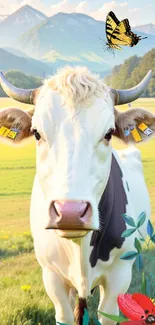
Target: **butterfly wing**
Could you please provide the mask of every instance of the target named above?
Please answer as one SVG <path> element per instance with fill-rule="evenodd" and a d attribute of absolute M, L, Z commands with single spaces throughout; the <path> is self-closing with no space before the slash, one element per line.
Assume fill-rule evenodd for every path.
<path fill-rule="evenodd" d="M 119 23 L 113 32 L 112 36 L 113 40 L 112 39 L 113 44 L 118 44 L 122 46 L 128 46 L 132 47 L 136 45 L 141 39 L 144 39 L 148 37 L 146 37 L 142 38 L 141 36 L 137 36 L 137 34 L 134 34 L 131 30 L 130 24 L 128 19 L 124 19 Z"/>
<path fill-rule="evenodd" d="M 113 33 L 116 28 L 120 23 L 120 22 L 112 11 L 110 11 L 107 16 L 106 21 L 106 35 L 108 43 L 107 45 L 111 48 L 113 49 L 117 49 L 121 50 L 121 49 L 118 45 L 113 43 L 111 39 Z"/>
<path fill-rule="evenodd" d="M 110 11 L 107 16 L 106 21 L 106 31 L 107 43 L 108 47 L 112 49 L 116 49 L 120 50 L 122 49 L 121 46 L 128 46 L 132 47 L 138 43 L 142 38 L 136 34 L 133 33 L 130 26 L 129 21 L 127 18 L 121 21 L 120 22 L 112 11 Z"/>
<path fill-rule="evenodd" d="M 122 46 L 131 46 L 132 42 L 132 34 L 128 19 L 124 19 L 119 23 L 113 32 L 111 38 L 111 42 L 114 44 Z"/>
<path fill-rule="evenodd" d="M 107 16 L 106 21 L 106 32 L 107 40 L 110 40 L 112 34 L 116 28 L 119 24 L 120 22 L 112 11 L 110 11 Z"/>

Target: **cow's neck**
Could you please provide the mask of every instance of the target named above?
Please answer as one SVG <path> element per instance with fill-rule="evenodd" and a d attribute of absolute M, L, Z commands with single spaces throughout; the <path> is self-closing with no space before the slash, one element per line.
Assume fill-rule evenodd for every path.
<path fill-rule="evenodd" d="M 59 241 L 60 246 L 59 249 L 60 249 L 59 256 L 62 256 L 62 260 L 64 260 L 64 257 L 66 262 L 58 266 L 63 274 L 64 278 L 65 276 L 75 288 L 78 288 L 78 292 L 81 297 L 85 297 L 85 296 L 89 295 L 92 287 L 92 269 L 90 266 L 89 259 L 91 247 L 90 249 L 90 243 L 92 232 L 89 232 L 86 236 L 79 238 L 69 239 L 57 237 Z M 61 259 L 60 257 L 59 261 L 60 263 Z"/>
<path fill-rule="evenodd" d="M 94 231 L 91 240 L 91 245 L 93 248 L 90 258 L 90 263 L 93 268 L 96 264 L 98 259 L 101 259 L 103 261 L 108 261 L 110 252 L 114 247 L 119 248 L 122 246 L 124 239 L 120 237 L 122 233 L 125 229 L 125 223 L 122 217 L 122 214 L 126 213 L 127 198 L 123 184 L 123 175 L 119 165 L 116 159 L 113 154 L 112 159 L 111 170 L 108 182 L 100 201 L 99 206 L 99 211 L 100 231 Z"/>

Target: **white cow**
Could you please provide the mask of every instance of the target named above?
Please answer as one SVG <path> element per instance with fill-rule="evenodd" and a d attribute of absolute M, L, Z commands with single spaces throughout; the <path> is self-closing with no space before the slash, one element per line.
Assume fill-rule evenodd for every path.
<path fill-rule="evenodd" d="M 136 235 L 124 239 L 120 236 L 126 227 L 121 214 L 126 213 L 136 219 L 142 211 L 146 211 L 148 218 L 150 214 L 150 202 L 144 179 L 140 154 L 137 149 L 127 149 L 119 153 L 113 149 L 110 140 L 113 135 L 127 143 L 136 143 L 132 135 L 125 136 L 125 129 L 131 126 L 138 127 L 143 121 L 155 132 L 155 115 L 144 109 L 130 109 L 122 113 L 115 109 L 113 105 L 131 102 L 140 96 L 150 80 L 151 73 L 150 71 L 140 84 L 129 90 L 116 90 L 108 88 L 99 77 L 91 73 L 85 68 L 76 67 L 72 68 L 67 67 L 45 82 L 43 86 L 36 90 L 25 90 L 14 87 L 7 81 L 1 72 L 0 78 L 2 87 L 9 96 L 21 102 L 35 104 L 35 109 L 26 111 L 15 108 L 5 108 L 0 111 L 0 127 L 4 126 L 9 129 L 15 128 L 19 131 L 15 140 L 7 139 L 15 143 L 34 134 L 36 138 L 37 152 L 36 175 L 34 182 L 31 201 L 31 229 L 34 240 L 35 253 L 43 271 L 43 279 L 46 290 L 55 307 L 56 315 L 56 321 L 70 325 L 74 325 L 74 315 L 78 325 L 82 325 L 82 319 L 87 297 L 97 285 L 100 289 L 100 301 L 98 309 L 111 314 L 118 314 L 118 308 L 116 299 L 119 294 L 127 291 L 131 282 L 133 261 L 125 261 L 120 259 L 120 254 L 133 249 L 133 240 Z M 112 321 L 100 318 L 101 324 L 112 324 Z M 75 308 L 75 298 L 77 292 L 80 300 Z M 143 140 L 150 138 L 139 131 Z"/>

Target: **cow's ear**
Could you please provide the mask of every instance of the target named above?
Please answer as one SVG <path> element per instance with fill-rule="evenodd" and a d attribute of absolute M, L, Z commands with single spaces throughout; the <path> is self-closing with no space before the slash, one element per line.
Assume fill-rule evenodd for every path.
<path fill-rule="evenodd" d="M 125 142 L 126 143 L 133 142 L 131 143 L 136 143 L 136 141 L 140 135 L 141 141 L 143 141 L 147 140 L 151 137 L 155 135 L 155 114 L 152 113 L 144 109 L 136 108 L 138 109 L 131 109 L 127 111 L 123 112 L 121 112 L 115 109 L 115 127 L 116 127 L 114 135 Z"/>
<path fill-rule="evenodd" d="M 31 127 L 31 123 L 33 112 L 33 108 L 28 111 L 24 111 L 18 108 L 3 108 L 5 109 L 0 109 L 0 140 L 1 142 L 5 141 L 6 143 L 6 140 L 8 144 L 18 143 L 24 139 L 25 139 L 32 135 Z"/>

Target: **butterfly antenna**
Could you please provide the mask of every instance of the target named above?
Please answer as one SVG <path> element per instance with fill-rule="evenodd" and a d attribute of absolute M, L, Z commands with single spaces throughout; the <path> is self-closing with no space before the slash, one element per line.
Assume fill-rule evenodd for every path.
<path fill-rule="evenodd" d="M 144 37 L 140 36 L 139 37 L 140 40 L 145 39 L 149 38 L 148 37 Z"/>

